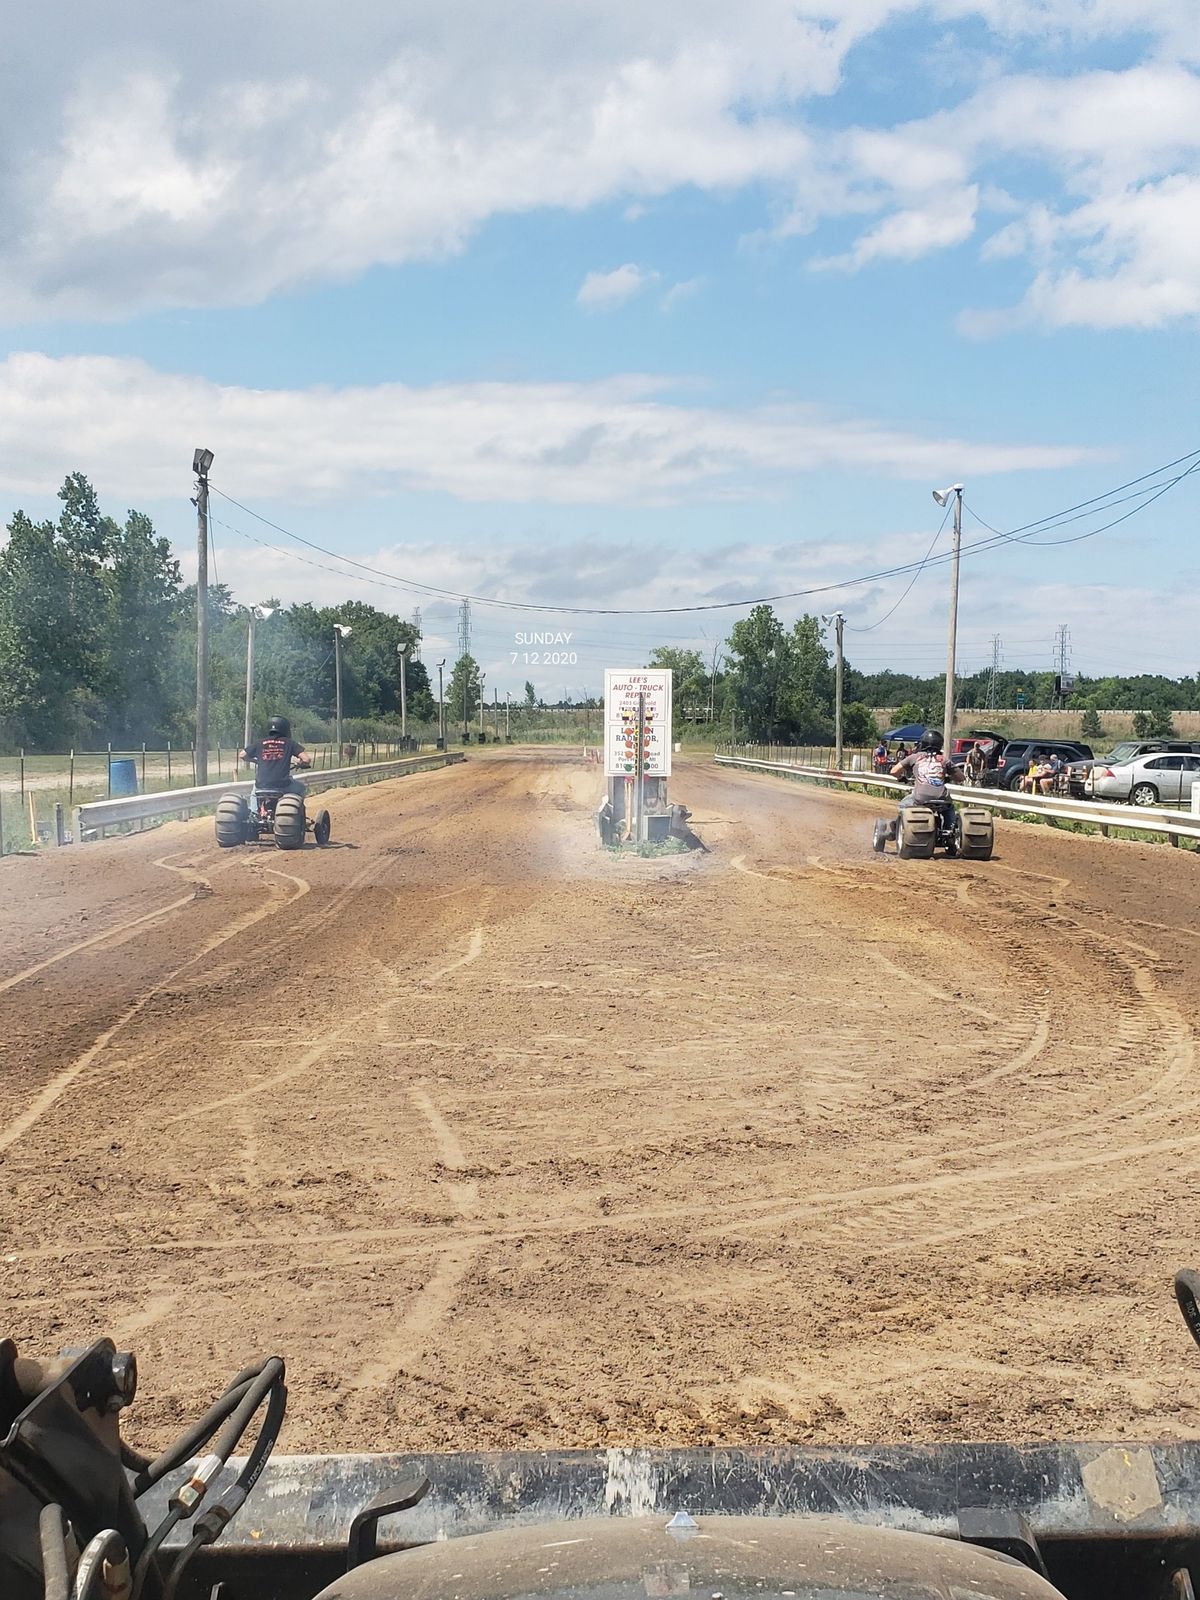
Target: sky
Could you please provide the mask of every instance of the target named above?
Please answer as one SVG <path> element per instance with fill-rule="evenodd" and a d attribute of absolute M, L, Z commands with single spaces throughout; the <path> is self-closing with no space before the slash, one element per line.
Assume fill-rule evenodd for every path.
<path fill-rule="evenodd" d="M 949 532 L 930 490 L 965 484 L 959 671 L 990 663 L 1045 670 L 1063 624 L 1077 672 L 1198 672 L 1200 471 L 1165 494 L 976 552 L 968 546 L 1102 495 L 1200 447 L 1200 41 L 1195 0 L 554 0 L 505 7 L 461 0 L 159 4 L 11 1 L 0 88 L 7 114 L 0 159 L 0 514 L 51 515 L 65 473 L 86 471 L 108 510 L 146 509 L 195 576 L 192 449 L 212 448 L 214 565 L 240 602 L 361 599 L 423 620 L 425 661 L 457 656 L 457 593 L 474 595 L 472 644 L 491 692 L 598 693 L 603 666 L 639 665 L 656 643 L 698 647 L 710 659 L 755 598 L 780 594 L 779 614 L 845 612 L 847 657 L 857 666 L 934 673 L 944 668 Z M 566 662 L 534 663 L 525 633 L 571 634 L 550 645 Z M 868 576 L 922 560 L 919 575 Z"/>

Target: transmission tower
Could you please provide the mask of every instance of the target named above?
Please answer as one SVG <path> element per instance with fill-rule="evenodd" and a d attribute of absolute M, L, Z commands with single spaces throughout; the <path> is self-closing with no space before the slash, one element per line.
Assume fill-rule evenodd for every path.
<path fill-rule="evenodd" d="M 1066 697 L 1061 691 L 1062 683 L 1069 678 L 1071 654 L 1069 625 L 1063 623 L 1055 630 L 1054 671 L 1057 682 L 1056 692 L 1053 697 L 1054 704 L 1057 708 L 1062 705 Z"/>
<path fill-rule="evenodd" d="M 993 711 L 997 710 L 998 678 L 1002 660 L 1002 641 L 998 634 L 991 637 L 992 657 L 986 699 L 986 709 Z"/>
<path fill-rule="evenodd" d="M 421 654 L 422 615 L 420 607 L 415 607 L 412 614 L 412 623 L 417 636 L 411 652 L 413 660 L 421 660 Z"/>
<path fill-rule="evenodd" d="M 460 658 L 470 654 L 471 644 L 471 609 L 469 600 L 463 597 L 459 609 L 458 636 Z"/>

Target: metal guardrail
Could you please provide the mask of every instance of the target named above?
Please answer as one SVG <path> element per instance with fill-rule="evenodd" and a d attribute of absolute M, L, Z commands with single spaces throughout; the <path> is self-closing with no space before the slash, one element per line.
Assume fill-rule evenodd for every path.
<path fill-rule="evenodd" d="M 1011 793 L 986 787 L 948 785 L 951 797 L 995 811 L 1089 823 L 1107 837 L 1112 829 L 1160 833 L 1177 845 L 1180 838 L 1200 839 L 1200 816 L 1189 812 L 1133 807 L 1127 804 L 1098 801 L 1079 801 L 1050 796 Z M 781 773 L 791 776 L 855 787 L 907 792 L 909 785 L 890 776 L 865 772 L 849 772 L 806 765 L 721 755 L 714 758 L 722 766 Z"/>
<path fill-rule="evenodd" d="M 227 794 L 250 795 L 252 781 L 243 780 L 93 802 L 75 808 L 74 839 L 80 842 L 103 837 L 106 829 L 124 823 L 154 820 L 214 807 Z M 440 752 L 315 772 L 305 771 L 303 780 L 309 793 L 347 785 L 359 780 L 383 779 L 460 762 L 464 759 L 462 752 Z"/>

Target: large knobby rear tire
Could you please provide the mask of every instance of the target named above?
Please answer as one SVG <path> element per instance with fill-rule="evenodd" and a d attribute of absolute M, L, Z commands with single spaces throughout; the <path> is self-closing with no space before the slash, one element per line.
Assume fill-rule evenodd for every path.
<path fill-rule="evenodd" d="M 958 830 L 958 853 L 961 858 L 967 860 L 987 860 L 991 858 L 994 845 L 994 820 L 990 813 L 978 808 L 964 808 L 959 815 Z"/>
<path fill-rule="evenodd" d="M 245 797 L 236 794 L 224 796 L 218 803 L 215 820 L 216 842 L 220 848 L 229 848 L 244 844 L 248 838 L 249 818 L 249 808 Z"/>
<path fill-rule="evenodd" d="M 904 859 L 927 859 L 933 856 L 936 845 L 937 830 L 935 814 L 926 807 L 915 806 L 900 810 L 897 832 L 897 854 Z"/>
<path fill-rule="evenodd" d="M 278 848 L 285 850 L 299 849 L 303 844 L 306 825 L 304 801 L 300 796 L 287 794 L 281 797 L 276 804 L 273 829 L 274 840 Z"/>

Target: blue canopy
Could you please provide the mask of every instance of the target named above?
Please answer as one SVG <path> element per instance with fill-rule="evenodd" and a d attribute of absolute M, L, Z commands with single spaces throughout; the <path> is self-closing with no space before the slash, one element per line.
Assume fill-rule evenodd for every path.
<path fill-rule="evenodd" d="M 885 742 L 899 741 L 916 742 L 926 731 L 926 726 L 913 724 L 901 727 L 885 733 L 881 736 Z"/>

